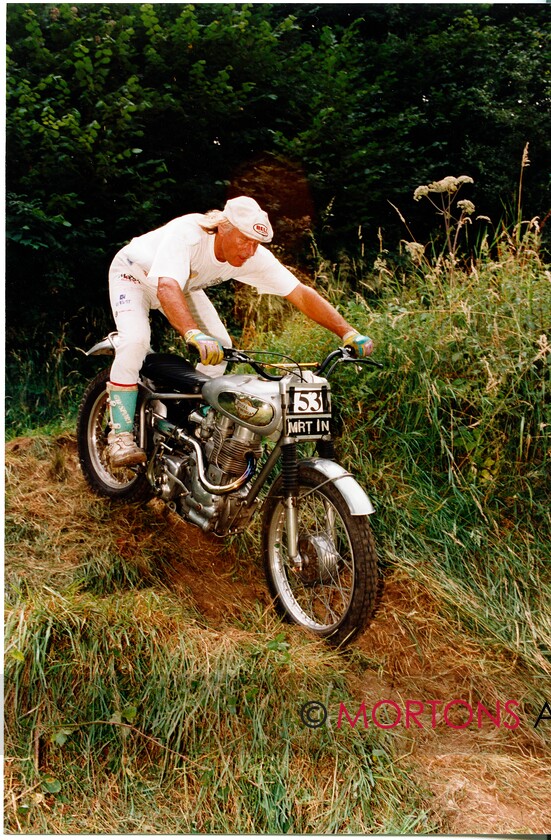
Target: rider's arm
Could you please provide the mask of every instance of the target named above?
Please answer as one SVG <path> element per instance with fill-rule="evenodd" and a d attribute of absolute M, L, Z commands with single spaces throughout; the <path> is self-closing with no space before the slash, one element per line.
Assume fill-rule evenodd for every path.
<path fill-rule="evenodd" d="M 312 288 L 301 283 L 290 293 L 285 297 L 302 312 L 317 323 L 331 331 L 342 339 L 347 334 L 354 331 L 353 327 L 339 314 L 335 308 Z"/>
<path fill-rule="evenodd" d="M 200 354 L 201 362 L 210 365 L 216 365 L 223 361 L 223 348 L 219 340 L 203 333 L 197 326 L 190 311 L 181 288 L 175 279 L 168 277 L 160 277 L 158 282 L 157 295 L 164 313 L 172 326 L 184 339 L 186 343 Z"/>
<path fill-rule="evenodd" d="M 157 292 L 157 296 L 162 307 L 163 311 L 171 325 L 181 336 L 185 336 L 185 333 L 192 329 L 196 329 L 197 325 L 192 316 L 180 286 L 175 279 L 167 277 L 160 277 L 158 283 Z"/>

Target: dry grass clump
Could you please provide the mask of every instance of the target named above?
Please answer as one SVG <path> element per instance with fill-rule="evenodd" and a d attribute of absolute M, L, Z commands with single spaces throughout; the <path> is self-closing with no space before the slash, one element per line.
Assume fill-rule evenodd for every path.
<path fill-rule="evenodd" d="M 439 742 L 432 755 L 427 749 L 423 757 L 423 772 L 436 796 L 435 806 L 449 825 L 449 832 L 467 834 L 507 834 L 513 831 L 517 833 L 538 834 L 543 832 L 551 820 L 551 808 L 549 802 L 549 765 L 547 761 L 495 753 L 492 749 L 464 753 L 462 744 L 456 746 L 451 739 L 449 744 Z"/>

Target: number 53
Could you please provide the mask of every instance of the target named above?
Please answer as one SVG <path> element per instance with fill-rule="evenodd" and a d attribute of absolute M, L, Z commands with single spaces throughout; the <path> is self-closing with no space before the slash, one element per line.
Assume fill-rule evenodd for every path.
<path fill-rule="evenodd" d="M 314 413 L 321 412 L 323 409 L 322 395 L 320 391 L 303 391 L 298 394 L 298 398 L 295 406 L 295 410 L 300 413 Z"/>

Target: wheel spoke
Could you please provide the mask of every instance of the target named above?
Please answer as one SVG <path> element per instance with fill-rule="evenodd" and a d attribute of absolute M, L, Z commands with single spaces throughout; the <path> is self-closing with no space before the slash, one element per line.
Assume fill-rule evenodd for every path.
<path fill-rule="evenodd" d="M 112 468 L 108 460 L 107 451 L 108 444 L 107 439 L 108 416 L 107 397 L 106 393 L 99 397 L 90 415 L 89 421 L 90 455 L 94 468 L 97 474 L 105 484 L 115 489 L 128 486 L 136 477 L 136 473 L 127 468 Z"/>
<path fill-rule="evenodd" d="M 268 494 L 263 517 L 263 554 L 266 577 L 277 610 L 287 618 L 335 644 L 348 644 L 354 636 L 365 628 L 375 612 L 380 591 L 376 552 L 367 514 L 352 513 L 346 496 L 337 481 L 328 481 L 324 471 L 311 462 L 299 462 L 297 502 L 297 555 L 290 559 L 286 536 L 286 506 L 283 494 L 283 476 L 278 477 Z"/>
<path fill-rule="evenodd" d="M 291 614 L 297 613 L 302 622 L 316 629 L 329 628 L 340 622 L 349 608 L 354 588 L 354 554 L 348 533 L 339 513 L 329 499 L 322 492 L 315 490 L 308 492 L 300 502 L 298 509 L 299 547 L 302 563 L 302 568 L 296 568 L 289 558 L 286 548 L 284 506 L 280 506 L 277 519 L 278 536 L 274 560 L 274 569 L 287 599 Z"/>

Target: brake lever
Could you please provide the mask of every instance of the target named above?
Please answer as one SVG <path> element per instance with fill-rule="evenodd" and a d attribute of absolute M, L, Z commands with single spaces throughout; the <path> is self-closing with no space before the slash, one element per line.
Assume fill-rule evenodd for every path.
<path fill-rule="evenodd" d="M 371 358 L 366 358 L 347 357 L 343 358 L 343 362 L 349 362 L 357 364 L 367 364 L 381 369 L 385 368 L 383 364 Z"/>
<path fill-rule="evenodd" d="M 229 362 L 249 362 L 249 357 L 245 353 L 234 348 L 223 348 L 224 359 Z"/>
<path fill-rule="evenodd" d="M 385 367 L 383 364 L 370 357 L 365 357 L 359 358 L 352 354 L 352 350 L 348 347 L 343 346 L 339 348 L 342 353 L 341 360 L 344 362 L 348 362 L 358 364 L 367 364 L 381 369 Z"/>
<path fill-rule="evenodd" d="M 224 359 L 229 362 L 238 363 L 243 363 L 247 364 L 263 378 L 273 381 L 278 381 L 283 377 L 270 374 L 266 371 L 260 363 L 250 357 L 246 352 L 234 349 L 235 348 L 224 348 Z"/>

